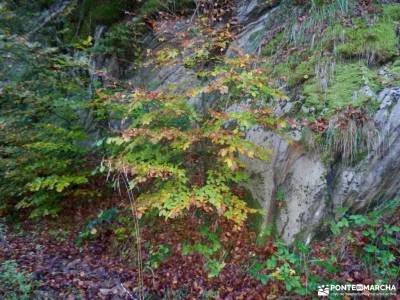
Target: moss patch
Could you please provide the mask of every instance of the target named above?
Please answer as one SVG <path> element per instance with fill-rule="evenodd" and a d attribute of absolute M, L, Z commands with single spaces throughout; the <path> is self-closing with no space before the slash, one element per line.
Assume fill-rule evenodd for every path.
<path fill-rule="evenodd" d="M 276 34 L 265 46 L 262 50 L 262 55 L 265 56 L 271 56 L 278 52 L 280 46 L 284 38 L 284 32 L 279 32 L 281 33 Z"/>
<path fill-rule="evenodd" d="M 384 6 L 383 11 L 383 16 L 386 18 L 396 22 L 400 22 L 400 5 L 396 4 L 392 4 L 394 5 L 388 5 Z"/>
<path fill-rule="evenodd" d="M 307 115 L 308 118 L 314 118 L 318 116 L 322 113 L 325 116 L 331 116 L 337 109 L 341 109 L 349 105 L 357 107 L 367 104 L 373 106 L 374 102 L 371 98 L 366 95 L 361 93 L 357 94 L 360 89 L 365 86 L 369 86 L 373 91 L 377 91 L 379 89 L 378 78 L 376 72 L 370 69 L 365 65 L 361 63 L 354 63 L 352 64 L 341 64 L 336 66 L 333 78 L 326 91 L 324 91 L 316 78 L 314 78 L 305 84 L 303 91 L 306 98 L 305 101 L 304 106 L 309 109 L 312 113 Z"/>
<path fill-rule="evenodd" d="M 309 55 L 293 55 L 289 57 L 288 61 L 282 62 L 275 65 L 270 64 L 269 69 L 271 69 L 273 77 L 281 79 L 285 79 L 290 87 L 293 87 L 302 83 L 313 77 L 315 74 L 315 66 L 318 61 L 320 57 L 318 53 L 315 52 Z"/>
<path fill-rule="evenodd" d="M 334 29 L 337 34 L 343 38 L 343 43 L 339 44 L 336 49 L 336 53 L 341 56 L 346 58 L 359 57 L 365 58 L 370 62 L 385 62 L 398 54 L 398 40 L 397 38 L 394 24 L 391 20 L 387 21 L 380 21 L 370 27 L 365 20 L 358 19 L 355 26 L 351 27 L 345 27 L 341 25 L 337 25 Z"/>

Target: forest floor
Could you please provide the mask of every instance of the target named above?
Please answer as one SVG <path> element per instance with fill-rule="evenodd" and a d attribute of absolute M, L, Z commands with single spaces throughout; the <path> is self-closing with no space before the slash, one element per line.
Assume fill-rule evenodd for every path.
<path fill-rule="evenodd" d="M 370 272 L 355 256 L 358 247 L 350 247 L 344 236 L 314 242 L 310 247 L 309 260 L 322 262 L 305 269 L 305 265 L 290 253 L 284 254 L 272 239 L 268 239 L 261 244 L 257 243 L 257 236 L 248 226 L 237 232 L 229 222 L 205 220 L 194 215 L 190 215 L 184 219 L 166 222 L 162 220 L 152 219 L 141 226 L 141 244 L 143 284 L 142 289 L 146 300 L 155 299 L 237 299 L 248 300 L 277 299 L 283 295 L 297 299 L 294 292 L 289 292 L 285 289 L 289 279 L 263 281 L 264 271 L 259 271 L 256 279 L 251 273 L 251 268 L 259 262 L 264 262 L 273 257 L 297 270 L 295 274 L 303 287 L 312 277 L 337 282 L 343 281 L 370 284 L 375 282 Z M 17 267 L 15 273 L 23 272 L 30 275 L 30 282 L 34 287 L 33 297 L 16 299 L 65 299 L 69 300 L 88 299 L 139 299 L 137 256 L 136 239 L 131 237 L 118 238 L 116 234 L 122 225 L 114 222 L 98 224 L 96 235 L 79 244 L 76 239 L 94 215 L 93 210 L 90 217 L 71 213 L 72 218 L 63 220 L 15 223 L 0 223 L 0 263 L 14 261 Z M 365 238 L 358 231 L 354 231 L 352 236 L 361 238 L 356 242 L 362 246 Z M 316 291 L 315 286 L 308 286 L 308 295 L 315 295 Z M 337 259 L 328 266 L 327 264 L 335 253 Z M 5 275 L 0 274 L 0 296 L 3 289 L 1 277 Z M 381 219 L 379 223 L 386 224 L 388 220 Z M 399 220 L 399 210 L 394 219 Z M 10 277 L 15 276 L 11 270 Z"/>
<path fill-rule="evenodd" d="M 113 247 L 107 231 L 79 247 L 75 241 L 82 224 L 76 224 L 66 230 L 61 228 L 61 223 L 57 222 L 58 228 L 46 222 L 36 223 L 26 222 L 17 226 L 8 225 L 3 233 L 0 250 L 0 262 L 16 261 L 18 272 L 22 271 L 32 275 L 35 285 L 34 299 L 138 299 L 138 274 L 135 259 L 130 262 L 123 258 L 122 252 L 130 245 Z M 223 233 L 221 240 L 224 249 L 231 249 L 235 254 L 222 258 L 227 262 L 219 276 L 211 277 L 207 268 L 207 258 L 203 255 L 195 252 L 182 254 L 183 241 L 191 241 L 210 249 L 217 246 L 198 232 L 199 226 L 193 218 L 173 225 L 174 229 L 166 231 L 164 226 L 157 225 L 142 229 L 142 252 L 144 263 L 144 289 L 147 299 L 215 299 L 219 293 L 223 299 L 263 299 L 272 292 L 276 293 L 281 288 L 277 285 L 264 285 L 250 276 L 246 270 L 252 257 L 257 256 L 267 257 L 273 251 L 271 243 L 264 247 L 257 247 L 254 242 L 255 235 L 245 230 L 238 232 L 232 231 L 228 224 L 219 224 Z M 153 250 L 163 248 L 167 244 L 171 252 L 163 256 Z M 134 241 L 130 240 L 132 250 L 136 251 Z"/>
<path fill-rule="evenodd" d="M 129 292 L 135 284 L 135 272 L 123 266 L 121 262 L 117 259 L 108 255 L 103 244 L 99 241 L 91 242 L 89 246 L 81 248 L 77 247 L 71 238 L 62 236 L 60 230 L 56 236 L 57 231 L 44 231 L 40 232 L 33 228 L 24 228 L 24 230 L 8 231 L 0 251 L 0 261 L 12 260 L 16 262 L 20 268 L 26 272 L 33 274 L 33 279 L 39 283 L 35 295 L 39 299 L 137 299 Z"/>

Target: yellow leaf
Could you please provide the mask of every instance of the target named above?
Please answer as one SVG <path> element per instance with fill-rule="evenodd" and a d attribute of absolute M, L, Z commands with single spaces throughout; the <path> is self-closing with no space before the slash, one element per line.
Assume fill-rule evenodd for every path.
<path fill-rule="evenodd" d="M 220 155 L 223 157 L 227 155 L 228 151 L 228 150 L 229 149 L 225 148 L 220 151 Z"/>
<path fill-rule="evenodd" d="M 226 94 L 230 91 L 229 90 L 228 86 L 224 85 L 222 85 L 219 89 L 220 93 L 222 94 Z"/>

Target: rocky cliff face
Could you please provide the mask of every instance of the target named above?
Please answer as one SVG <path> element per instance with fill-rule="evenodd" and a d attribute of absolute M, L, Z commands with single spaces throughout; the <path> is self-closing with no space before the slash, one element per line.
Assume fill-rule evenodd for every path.
<path fill-rule="evenodd" d="M 338 209 L 345 207 L 354 211 L 372 208 L 375 203 L 395 198 L 400 192 L 400 181 L 397 174 L 400 164 L 398 156 L 400 152 L 400 88 L 393 84 L 389 87 L 379 86 L 369 86 L 370 82 L 363 82 L 361 88 L 372 92 L 363 94 L 357 90 L 347 91 L 354 96 L 351 104 L 362 94 L 372 101 L 379 102 L 379 108 L 373 112 L 372 119 L 379 133 L 379 140 L 364 158 L 358 160 L 350 165 L 336 158 L 334 162 L 327 163 L 322 158 L 323 154 L 317 150 L 310 150 L 301 143 L 301 131 L 292 131 L 285 137 L 257 126 L 248 131 L 247 138 L 255 143 L 273 151 L 270 160 L 266 162 L 249 159 L 245 160 L 251 179 L 248 188 L 264 210 L 263 226 L 273 226 L 284 240 L 290 244 L 297 238 L 309 242 L 321 228 L 325 221 L 336 216 Z M 234 57 L 238 53 L 247 53 L 259 55 L 266 44 L 272 43 L 276 37 L 288 24 L 287 19 L 294 20 L 308 17 L 301 7 L 290 6 L 288 0 L 270 5 L 263 1 L 253 0 L 238 2 L 234 16 L 241 28 L 225 55 Z M 166 65 L 159 65 L 153 61 L 148 61 L 130 81 L 136 85 L 143 85 L 153 89 L 173 89 L 177 94 L 200 83 L 193 70 L 188 69 L 181 61 Z M 304 82 L 304 91 L 311 75 L 328 85 L 324 80 L 330 76 L 329 70 L 322 74 L 321 65 L 317 63 L 311 67 L 305 66 L 307 71 L 296 85 L 281 82 L 279 87 L 290 95 L 289 101 L 274 106 L 276 113 L 282 115 L 290 113 L 294 104 L 300 104 L 302 114 L 312 112 L 314 108 L 305 107 L 304 95 L 301 91 Z M 148 37 L 148 47 L 153 51 L 176 46 L 177 33 L 188 28 L 191 22 L 190 18 L 184 18 L 177 21 L 168 21 L 160 30 L 171 37 L 160 42 L 155 36 Z M 210 106 L 216 99 L 199 95 L 190 100 L 198 109 Z M 298 33 L 310 28 L 300 22 L 294 30 Z M 186 49 L 180 49 L 184 58 L 192 53 Z M 312 44 L 317 38 L 324 39 L 324 35 L 318 37 L 316 32 L 312 38 Z M 198 36 L 186 36 L 187 39 L 198 39 Z M 341 63 L 340 68 L 347 68 L 346 64 Z M 354 62 L 347 62 L 353 68 Z"/>
<path fill-rule="evenodd" d="M 380 140 L 368 156 L 352 167 L 346 167 L 339 163 L 328 168 L 322 161 L 319 153 L 307 152 L 304 148 L 297 146 L 295 140 L 285 139 L 272 132 L 266 132 L 259 128 L 255 128 L 248 133 L 248 138 L 258 144 L 274 151 L 271 160 L 267 162 L 255 161 L 247 161 L 249 171 L 253 174 L 250 189 L 253 195 L 268 213 L 264 219 L 264 225 L 276 221 L 276 226 L 283 239 L 289 243 L 293 242 L 296 236 L 309 242 L 318 230 L 325 219 L 338 214 L 338 209 L 345 207 L 354 212 L 360 210 L 372 208 L 376 203 L 395 198 L 400 195 L 400 181 L 396 175 L 399 168 L 399 161 L 398 157 L 400 144 L 399 136 L 400 124 L 400 88 L 385 89 L 379 94 L 380 108 L 374 117 L 380 131 Z M 285 203 L 283 207 L 277 194 L 278 191 L 283 193 Z"/>

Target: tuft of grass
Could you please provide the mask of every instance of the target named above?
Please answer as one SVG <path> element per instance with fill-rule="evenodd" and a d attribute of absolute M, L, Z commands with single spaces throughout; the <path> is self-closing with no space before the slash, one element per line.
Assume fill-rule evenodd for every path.
<path fill-rule="evenodd" d="M 302 22 L 298 22 L 296 18 L 292 18 L 292 22 L 286 27 L 285 34 L 289 42 L 295 45 L 313 44 L 314 42 L 315 33 L 320 31 L 327 24 L 331 24 L 341 15 L 346 15 L 349 11 L 350 5 L 348 0 L 335 0 L 325 3 L 325 1 L 313 0 L 308 14 L 309 16 Z"/>
<path fill-rule="evenodd" d="M 261 52 L 263 56 L 271 56 L 278 52 L 279 48 L 279 47 L 283 41 L 285 36 L 283 31 L 282 31 L 277 34 L 270 40 L 268 42 L 262 50 Z"/>
<path fill-rule="evenodd" d="M 373 149 L 378 138 L 378 131 L 372 121 L 358 126 L 354 120 L 350 120 L 345 128 L 338 127 L 335 119 L 330 122 L 328 130 L 325 132 L 322 145 L 323 149 L 328 152 L 330 157 L 340 157 L 342 162 L 351 163 L 361 159 Z"/>

